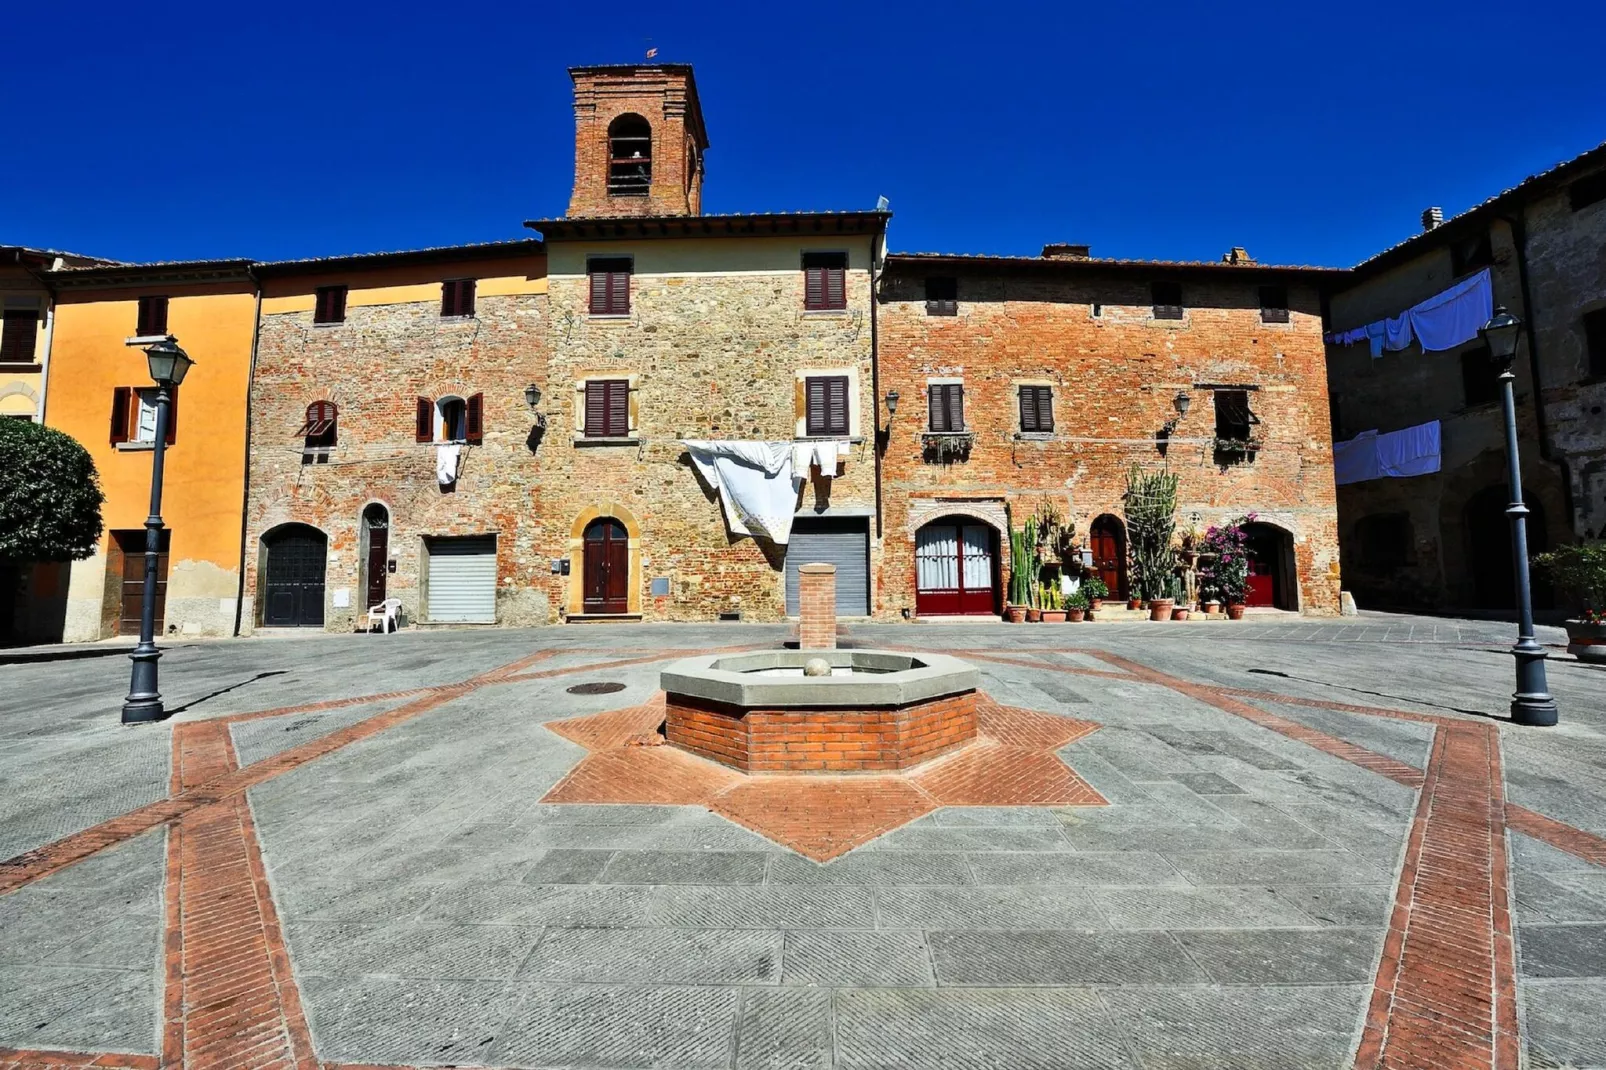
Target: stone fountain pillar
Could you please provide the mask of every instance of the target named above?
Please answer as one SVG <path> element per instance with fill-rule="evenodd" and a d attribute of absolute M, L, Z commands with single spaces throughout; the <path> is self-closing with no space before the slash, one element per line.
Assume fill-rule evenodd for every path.
<path fill-rule="evenodd" d="M 836 650 L 835 578 L 836 565 L 824 563 L 807 563 L 799 567 L 799 650 Z"/>

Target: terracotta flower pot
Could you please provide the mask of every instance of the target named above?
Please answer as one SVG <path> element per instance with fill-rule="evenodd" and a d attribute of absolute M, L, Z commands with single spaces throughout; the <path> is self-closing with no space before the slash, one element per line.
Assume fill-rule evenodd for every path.
<path fill-rule="evenodd" d="M 1245 611 L 1245 605 L 1242 603 L 1229 603 L 1226 607 L 1226 611 L 1228 619 L 1236 621 L 1243 618 Z"/>
<path fill-rule="evenodd" d="M 1032 623 L 1041 622 L 1043 611 L 1039 608 L 1033 608 L 1029 607 L 1026 611 L 1026 621 Z"/>
<path fill-rule="evenodd" d="M 1606 664 L 1606 622 L 1591 622 L 1579 619 L 1564 621 L 1569 640 L 1567 652 L 1576 656 L 1580 661 Z"/>
<path fill-rule="evenodd" d="M 1208 616 L 1221 613 L 1221 602 L 1213 600 L 1207 600 L 1202 605 L 1202 611 Z"/>
<path fill-rule="evenodd" d="M 1005 620 L 1010 623 L 1021 623 L 1025 621 L 1026 617 L 1026 606 L 1010 605 L 1005 607 Z"/>
<path fill-rule="evenodd" d="M 1041 620 L 1045 623 L 1061 623 L 1066 622 L 1068 610 L 1060 609 L 1045 609 L 1041 611 Z"/>
<path fill-rule="evenodd" d="M 1191 612 L 1189 608 L 1181 606 L 1173 607 L 1171 615 L 1171 620 L 1184 621 L 1189 618 Z"/>
<path fill-rule="evenodd" d="M 1102 608 L 1103 602 L 1103 598 L 1090 598 L 1087 609 L 1089 613 L 1094 612 Z"/>
<path fill-rule="evenodd" d="M 1066 611 L 1069 622 L 1083 622 L 1086 611 L 1082 608 L 1071 608 Z"/>
<path fill-rule="evenodd" d="M 1134 597 L 1128 599 L 1126 607 L 1129 611 L 1137 610 L 1141 608 L 1142 604 L 1142 600 Z"/>
<path fill-rule="evenodd" d="M 1166 621 L 1170 619 L 1173 613 L 1174 603 L 1172 599 L 1154 599 L 1149 601 L 1149 620 L 1154 621 Z"/>

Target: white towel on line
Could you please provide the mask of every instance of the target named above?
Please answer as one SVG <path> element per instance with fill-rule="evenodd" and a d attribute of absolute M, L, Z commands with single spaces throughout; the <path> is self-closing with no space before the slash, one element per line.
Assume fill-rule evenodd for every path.
<path fill-rule="evenodd" d="M 462 444 L 454 443 L 444 443 L 437 446 L 437 458 L 436 473 L 439 484 L 443 486 L 451 485 L 457 481 Z"/>

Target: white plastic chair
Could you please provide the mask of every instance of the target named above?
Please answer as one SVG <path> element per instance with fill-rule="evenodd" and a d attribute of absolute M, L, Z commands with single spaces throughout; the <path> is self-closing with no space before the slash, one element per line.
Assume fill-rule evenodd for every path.
<path fill-rule="evenodd" d="M 379 625 L 382 634 L 396 631 L 401 600 L 394 598 L 387 598 L 382 602 L 370 608 L 368 614 L 367 630 L 371 633 L 376 623 Z"/>

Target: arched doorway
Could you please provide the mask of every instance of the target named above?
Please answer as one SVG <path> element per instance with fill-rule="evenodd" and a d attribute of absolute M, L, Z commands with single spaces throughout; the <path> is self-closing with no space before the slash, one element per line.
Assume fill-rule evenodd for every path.
<path fill-rule="evenodd" d="M 994 615 L 1001 611 L 999 592 L 998 534 L 993 527 L 969 517 L 949 516 L 930 522 L 916 531 L 916 611 L 918 615 Z"/>
<path fill-rule="evenodd" d="M 1103 514 L 1093 520 L 1089 530 L 1089 544 L 1092 556 L 1092 570 L 1104 583 L 1112 600 L 1123 600 L 1128 597 L 1127 584 L 1127 549 L 1124 523 L 1117 517 L 1111 514 Z"/>
<path fill-rule="evenodd" d="M 269 627 L 322 627 L 324 620 L 325 567 L 327 556 L 327 538 L 321 531 L 303 524 L 286 524 L 263 536 L 264 558 L 262 589 L 263 625 Z"/>
<path fill-rule="evenodd" d="M 1290 610 L 1297 609 L 1297 574 L 1295 569 L 1292 535 L 1284 529 L 1265 523 L 1248 523 L 1243 526 L 1250 559 L 1248 581 L 1245 598 L 1245 605 Z"/>
<path fill-rule="evenodd" d="M 588 523 L 583 536 L 583 606 L 586 614 L 623 614 L 628 612 L 629 568 L 628 534 L 622 523 L 611 517 L 603 517 Z"/>
<path fill-rule="evenodd" d="M 1515 608 L 1514 562 L 1509 515 L 1505 512 L 1510 503 L 1509 487 L 1493 484 L 1470 497 L 1464 510 L 1472 602 L 1471 609 L 1511 610 Z M 1548 535 L 1545 515 L 1541 504 L 1525 495 L 1525 503 L 1529 510 L 1526 526 L 1529 554 L 1538 554 L 1548 547 Z M 1532 593 L 1536 608 L 1548 608 L 1552 602 L 1551 590 L 1541 577 L 1534 576 Z"/>
<path fill-rule="evenodd" d="M 365 609 L 370 609 L 384 603 L 388 593 L 388 560 L 389 512 L 383 504 L 373 503 L 365 508 L 362 515 L 362 537 L 366 546 L 364 557 L 364 573 Z"/>

